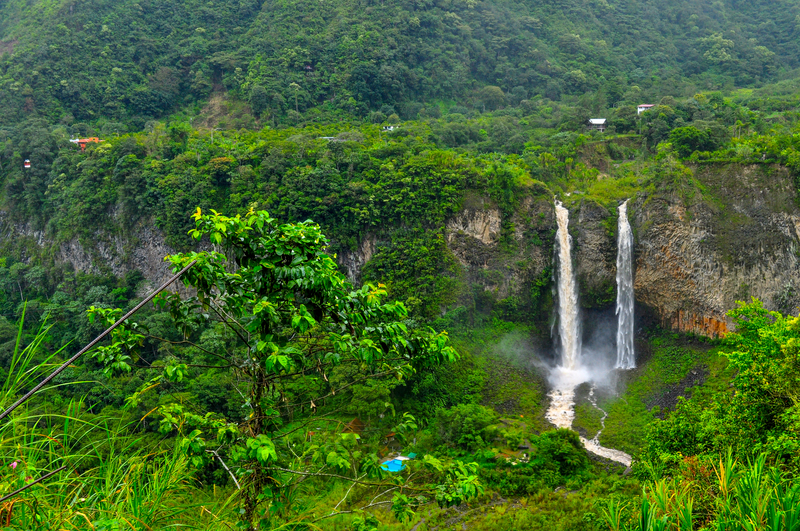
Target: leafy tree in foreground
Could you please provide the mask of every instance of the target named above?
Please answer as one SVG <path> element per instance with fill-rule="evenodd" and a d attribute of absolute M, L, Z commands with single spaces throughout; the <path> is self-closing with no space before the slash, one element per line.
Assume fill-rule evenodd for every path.
<path fill-rule="evenodd" d="M 315 223 L 280 224 L 266 212 L 249 212 L 244 216 L 203 215 L 199 208 L 194 216 L 196 227 L 190 234 L 195 238 L 209 237 L 216 251 L 178 254 L 168 257 L 177 270 L 194 260 L 198 262 L 183 278 L 185 284 L 197 291 L 195 297 L 183 298 L 176 293 L 161 299 L 186 337 L 184 343 L 193 344 L 192 330 L 227 328 L 231 340 L 204 354 L 218 362 L 213 370 L 233 370 L 246 404 L 242 419 L 228 419 L 175 402 L 161 407 L 162 427 L 182 433 L 181 445 L 197 466 L 217 459 L 240 488 L 243 528 L 265 529 L 279 521 L 317 520 L 346 511 L 335 511 L 323 516 L 303 514 L 295 496 L 316 482 L 343 480 L 374 500 L 359 509 L 385 504 L 401 519 L 410 515 L 411 507 L 436 499 L 442 505 L 456 504 L 480 491 L 474 466 L 456 462 L 450 467 L 430 457 L 422 461 L 424 483 L 406 484 L 401 476 L 385 477 L 376 455 L 362 450 L 355 433 L 342 433 L 341 413 L 337 418 L 337 407 L 345 406 L 350 389 L 376 379 L 399 381 L 415 371 L 457 358 L 446 334 L 411 327 L 403 303 L 382 303 L 385 292 L 381 285 L 354 289 L 338 271 L 335 261 L 325 253 L 327 241 Z M 193 349 L 178 350 L 161 375 L 147 385 L 182 381 L 197 364 L 198 344 Z M 414 419 L 405 415 L 397 430 L 416 427 Z M 383 497 L 390 488 L 394 498 L 371 498 L 376 491 Z M 142 392 L 130 397 L 133 404 L 142 398 Z"/>
<path fill-rule="evenodd" d="M 725 353 L 735 374 L 732 392 L 719 392 L 707 404 L 696 400 L 681 400 L 669 416 L 650 425 L 645 449 L 639 460 L 651 469 L 648 475 L 662 476 L 669 466 L 678 467 L 686 455 L 715 460 L 730 448 L 736 458 L 751 458 L 761 453 L 765 454 L 770 464 L 776 463 L 792 471 L 800 470 L 800 386 L 796 375 L 800 372 L 800 318 L 766 310 L 758 299 L 727 312 L 734 321 L 736 332 L 729 334 L 725 341 L 732 349 Z"/>

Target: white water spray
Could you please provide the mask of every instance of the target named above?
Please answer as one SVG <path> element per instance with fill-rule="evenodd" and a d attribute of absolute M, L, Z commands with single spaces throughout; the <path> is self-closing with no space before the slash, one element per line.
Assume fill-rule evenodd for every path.
<path fill-rule="evenodd" d="M 557 286 L 558 292 L 558 315 L 559 335 L 561 351 L 561 367 L 570 370 L 579 368 L 581 348 L 581 330 L 579 313 L 577 284 L 572 266 L 571 255 L 571 249 L 572 239 L 568 232 L 569 218 L 569 211 L 557 200 L 555 206 L 558 227 L 556 235 L 556 249 L 558 261 Z"/>
<path fill-rule="evenodd" d="M 619 206 L 617 269 L 616 279 L 617 283 L 617 293 L 616 312 L 618 320 L 617 335 L 617 358 L 615 368 L 624 369 L 630 369 L 635 368 L 634 336 L 634 300 L 633 277 L 633 237 L 627 214 L 627 200 Z"/>
<path fill-rule="evenodd" d="M 558 229 L 556 235 L 558 332 L 560 348 L 560 365 L 552 370 L 549 378 L 552 389 L 548 395 L 550 399 L 550 405 L 545 415 L 546 419 L 559 428 L 571 429 L 574 418 L 575 392 L 578 385 L 591 379 L 589 372 L 581 363 L 581 330 L 577 283 L 572 265 L 571 252 L 571 238 L 568 231 L 569 211 L 557 200 L 555 206 Z M 581 439 L 588 451 L 629 466 L 632 458 L 623 452 L 599 446 L 599 432 L 594 440 Z"/>

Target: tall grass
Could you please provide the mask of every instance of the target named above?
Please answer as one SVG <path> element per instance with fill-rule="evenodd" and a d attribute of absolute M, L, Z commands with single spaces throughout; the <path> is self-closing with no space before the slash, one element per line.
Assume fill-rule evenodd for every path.
<path fill-rule="evenodd" d="M 761 455 L 744 466 L 735 460 L 730 452 L 715 467 L 715 483 L 712 487 L 713 495 L 709 506 L 695 512 L 695 501 L 690 491 L 697 485 L 675 479 L 661 479 L 644 488 L 637 510 L 626 514 L 625 507 L 613 500 L 607 504 L 603 512 L 605 527 L 612 531 L 690 531 L 694 529 L 706 529 L 718 531 L 800 531 L 800 485 L 774 467 L 766 468 L 766 455 Z"/>
<path fill-rule="evenodd" d="M 94 415 L 87 412 L 81 399 L 72 399 L 60 414 L 47 414 L 35 405 L 22 406 L 5 419 L 0 427 L 0 497 L 65 464 L 67 469 L 22 492 L 0 505 L 0 528 L 19 530 L 77 530 L 92 529 L 98 531 L 173 529 L 227 529 L 232 527 L 216 514 L 224 511 L 225 503 L 218 504 L 198 488 L 192 477 L 186 458 L 168 440 L 162 443 L 136 430 L 136 424 L 125 420 Z M 16 344 L 0 394 L 0 407 L 5 408 L 52 369 L 61 352 L 46 353 L 44 346 L 48 327 L 41 326 L 31 340 L 24 344 L 23 315 L 18 328 Z"/>

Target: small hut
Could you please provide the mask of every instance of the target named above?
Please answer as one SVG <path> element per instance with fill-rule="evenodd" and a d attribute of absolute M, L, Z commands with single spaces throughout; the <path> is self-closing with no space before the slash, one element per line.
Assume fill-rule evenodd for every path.
<path fill-rule="evenodd" d="M 596 130 L 602 132 L 604 132 L 607 126 L 607 118 L 594 118 L 588 120 L 588 126 L 590 130 Z"/>

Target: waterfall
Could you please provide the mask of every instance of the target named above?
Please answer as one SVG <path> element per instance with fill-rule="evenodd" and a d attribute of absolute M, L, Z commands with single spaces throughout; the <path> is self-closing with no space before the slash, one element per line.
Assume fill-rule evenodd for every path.
<path fill-rule="evenodd" d="M 571 429 L 575 414 L 575 391 L 577 386 L 592 379 L 589 369 L 581 364 L 581 330 L 577 283 L 572 265 L 571 250 L 572 241 L 568 231 L 569 211 L 556 199 L 555 208 L 558 229 L 556 234 L 555 251 L 557 291 L 558 334 L 560 347 L 560 365 L 554 368 L 548 376 L 551 389 L 548 395 L 550 402 L 545 418 L 555 426 L 561 428 Z M 587 450 L 593 453 L 629 466 L 632 458 L 623 452 L 600 446 L 598 433 L 596 438 L 591 441 L 581 437 L 581 441 Z M 591 403 L 597 407 L 593 392 L 593 386 L 590 396 Z"/>
<path fill-rule="evenodd" d="M 634 337 L 634 301 L 633 278 L 633 237 L 627 214 L 627 200 L 619 206 L 617 269 L 616 279 L 617 283 L 617 293 L 616 312 L 618 320 L 617 335 L 617 359 L 615 368 L 626 369 L 635 368 Z"/>
<path fill-rule="evenodd" d="M 558 227 L 556 237 L 556 255 L 558 264 L 557 273 L 557 292 L 558 328 L 561 352 L 561 368 L 573 370 L 578 368 L 581 349 L 580 327 L 577 285 L 572 265 L 571 252 L 572 239 L 568 231 L 569 211 L 556 199 L 555 206 Z"/>

